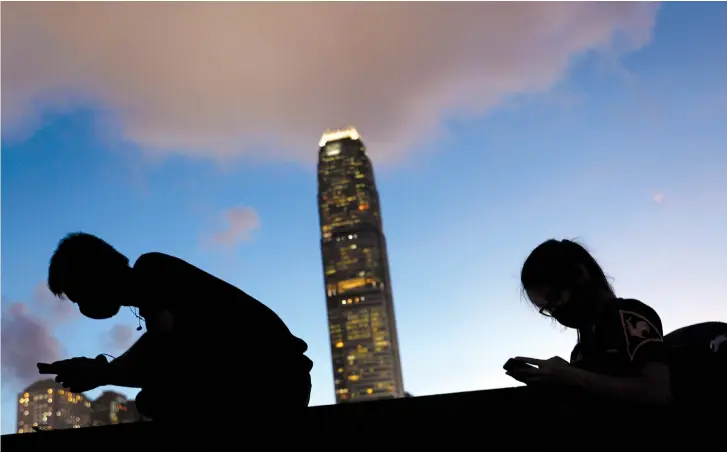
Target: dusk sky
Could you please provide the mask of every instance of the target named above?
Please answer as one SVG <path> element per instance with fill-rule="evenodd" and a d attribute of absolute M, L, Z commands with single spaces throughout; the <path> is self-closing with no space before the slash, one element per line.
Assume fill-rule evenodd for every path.
<path fill-rule="evenodd" d="M 325 129 L 351 125 L 359 129 L 375 167 L 387 240 L 406 391 L 421 395 L 515 386 L 501 366 L 510 356 L 569 357 L 577 336 L 542 318 L 520 297 L 519 268 L 531 249 L 547 238 L 579 238 L 604 266 L 620 296 L 640 299 L 660 313 L 665 332 L 696 322 L 727 318 L 727 3 L 318 3 L 314 4 L 60 3 L 2 3 L 2 434 L 15 432 L 17 393 L 37 378 L 35 362 L 103 353 L 118 355 L 138 337 L 136 318 L 127 310 L 109 321 L 83 319 L 69 302 L 54 300 L 45 287 L 48 261 L 60 237 L 77 230 L 99 235 L 133 260 L 150 250 L 176 255 L 242 288 L 277 312 L 296 335 L 307 341 L 314 365 L 312 405 L 335 402 L 320 251 L 315 169 L 320 135 Z"/>

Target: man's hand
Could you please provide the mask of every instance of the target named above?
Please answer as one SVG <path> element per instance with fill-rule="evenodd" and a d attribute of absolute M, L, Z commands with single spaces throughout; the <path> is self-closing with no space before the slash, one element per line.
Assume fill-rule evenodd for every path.
<path fill-rule="evenodd" d="M 568 384 L 572 381 L 574 368 L 567 362 L 561 358 L 556 356 L 546 360 L 524 357 L 517 357 L 513 359 L 519 361 L 536 366 L 536 367 L 521 368 L 507 372 L 507 375 L 527 385 L 536 384 L 534 385 L 547 384 Z"/>
<path fill-rule="evenodd" d="M 41 374 L 53 374 L 57 375 L 55 381 L 60 383 L 71 392 L 79 393 L 91 390 L 106 384 L 108 364 L 107 360 L 101 355 L 94 359 L 81 357 L 58 361 L 50 364 L 44 363 L 38 363 L 38 369 Z"/>

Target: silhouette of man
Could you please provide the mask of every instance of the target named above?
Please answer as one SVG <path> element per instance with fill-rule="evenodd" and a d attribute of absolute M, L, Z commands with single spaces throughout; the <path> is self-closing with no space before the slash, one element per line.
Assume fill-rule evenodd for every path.
<path fill-rule="evenodd" d="M 246 415 L 251 419 L 294 412 L 308 406 L 311 387 L 310 372 L 313 363 L 304 354 L 307 349 L 306 343 L 292 334 L 281 319 L 270 309 L 241 290 L 180 259 L 161 253 L 143 254 L 131 268 L 128 259 L 100 238 L 84 233 L 72 233 L 61 240 L 50 261 L 48 283 L 50 290 L 59 298 L 66 297 L 76 304 L 83 315 L 92 319 L 108 319 L 117 314 L 122 306 L 137 307 L 140 318 L 145 321 L 147 330 L 133 346 L 121 356 L 109 362 L 101 355 L 95 359 L 76 358 L 38 366 L 41 373 L 56 374 L 56 380 L 73 392 L 88 391 L 104 384 L 141 388 L 137 401 L 139 412 L 156 420 L 176 423 L 199 412 L 215 412 L 214 417 L 230 415 L 226 422 L 243 420 Z"/>
<path fill-rule="evenodd" d="M 727 400 L 727 334 L 727 323 L 721 322 L 704 322 L 687 326 L 674 331 L 664 336 L 664 340 L 668 351 L 672 377 L 672 386 L 678 403 L 688 406 L 695 406 L 703 414 L 715 409 L 721 415 Z"/>

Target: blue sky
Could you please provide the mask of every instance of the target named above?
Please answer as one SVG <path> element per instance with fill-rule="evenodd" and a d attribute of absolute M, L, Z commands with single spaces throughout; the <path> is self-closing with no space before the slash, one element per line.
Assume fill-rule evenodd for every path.
<path fill-rule="evenodd" d="M 374 160 L 388 244 L 406 390 L 417 396 L 515 385 L 500 369 L 509 356 L 568 357 L 576 336 L 541 318 L 520 299 L 519 267 L 531 249 L 546 238 L 578 238 L 590 248 L 613 279 L 618 295 L 640 299 L 659 311 L 666 331 L 699 321 L 727 319 L 727 128 L 727 5 L 715 3 L 667 3 L 655 13 L 655 27 L 646 26 L 651 39 L 626 52 L 574 51 L 567 69 L 545 87 L 510 92 L 482 110 L 448 108 L 437 114 L 436 134 L 396 155 L 378 153 L 372 143 L 385 142 L 389 132 L 359 128 Z M 129 132 L 129 119 L 107 99 L 96 102 L 93 89 L 82 95 L 71 91 L 85 100 L 50 109 L 37 95 L 31 108 L 9 118 L 3 103 L 2 180 L 2 271 L 3 325 L 30 319 L 62 343 L 61 357 L 121 352 L 137 323 L 129 311 L 105 322 L 67 314 L 38 289 L 46 274 L 47 262 L 59 238 L 78 229 L 99 235 L 133 259 L 148 251 L 174 254 L 238 286 L 273 308 L 308 345 L 314 363 L 312 404 L 330 404 L 334 399 L 319 246 L 315 162 L 318 136 L 312 131 L 287 154 L 256 145 L 256 152 L 233 154 L 206 153 L 185 142 L 159 150 L 143 138 L 155 134 Z M 224 213 L 239 206 L 254 209 L 261 225 L 233 245 L 217 245 L 209 238 L 229 227 Z M 3 361 L 2 433 L 14 432 L 15 395 L 23 386 L 24 369 Z M 30 112 L 43 116 L 23 133 L 12 133 Z M 11 303 L 25 303 L 27 314 L 10 313 Z M 3 94 L 14 86 L 3 76 Z"/>

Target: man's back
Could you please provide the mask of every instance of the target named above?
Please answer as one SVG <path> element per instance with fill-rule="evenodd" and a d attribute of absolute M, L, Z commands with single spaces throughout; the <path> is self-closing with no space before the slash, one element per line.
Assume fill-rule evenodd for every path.
<path fill-rule="evenodd" d="M 297 412 L 307 406 L 311 388 L 310 371 L 313 363 L 304 354 L 307 348 L 306 342 L 292 335 L 282 320 L 271 310 L 239 289 L 180 259 L 160 253 L 148 253 L 138 259 L 133 269 L 140 299 L 140 314 L 146 319 L 149 332 L 153 334 L 154 318 L 165 312 L 171 313 L 171 336 L 160 336 L 171 340 L 164 343 L 157 368 L 149 371 L 152 377 L 137 398 L 138 408 L 156 421 L 170 422 L 176 425 L 181 421 L 178 415 L 198 403 L 208 403 L 203 399 L 193 401 L 177 396 L 193 387 L 202 388 L 214 388 L 234 381 L 237 388 L 254 390 L 244 392 L 244 416 L 258 415 L 271 409 L 282 413 Z M 229 405 L 230 412 L 220 411 L 221 416 L 240 416 L 240 405 Z"/>
<path fill-rule="evenodd" d="M 672 377 L 672 385 L 677 396 L 681 402 L 701 404 L 707 399 L 713 404 L 724 403 L 727 397 L 727 343 L 719 343 L 727 337 L 727 323 L 719 322 L 705 322 L 684 327 L 667 334 L 664 338 L 669 354 Z"/>
<path fill-rule="evenodd" d="M 269 308 L 238 288 L 178 258 L 160 253 L 148 253 L 141 256 L 133 267 L 142 307 L 139 314 L 148 319 L 156 312 L 167 311 L 172 314 L 175 335 L 190 345 L 197 344 L 202 347 L 213 347 L 207 351 L 252 355 L 274 354 L 279 357 L 301 355 L 308 349 L 306 343 L 292 334 L 282 320 Z"/>

